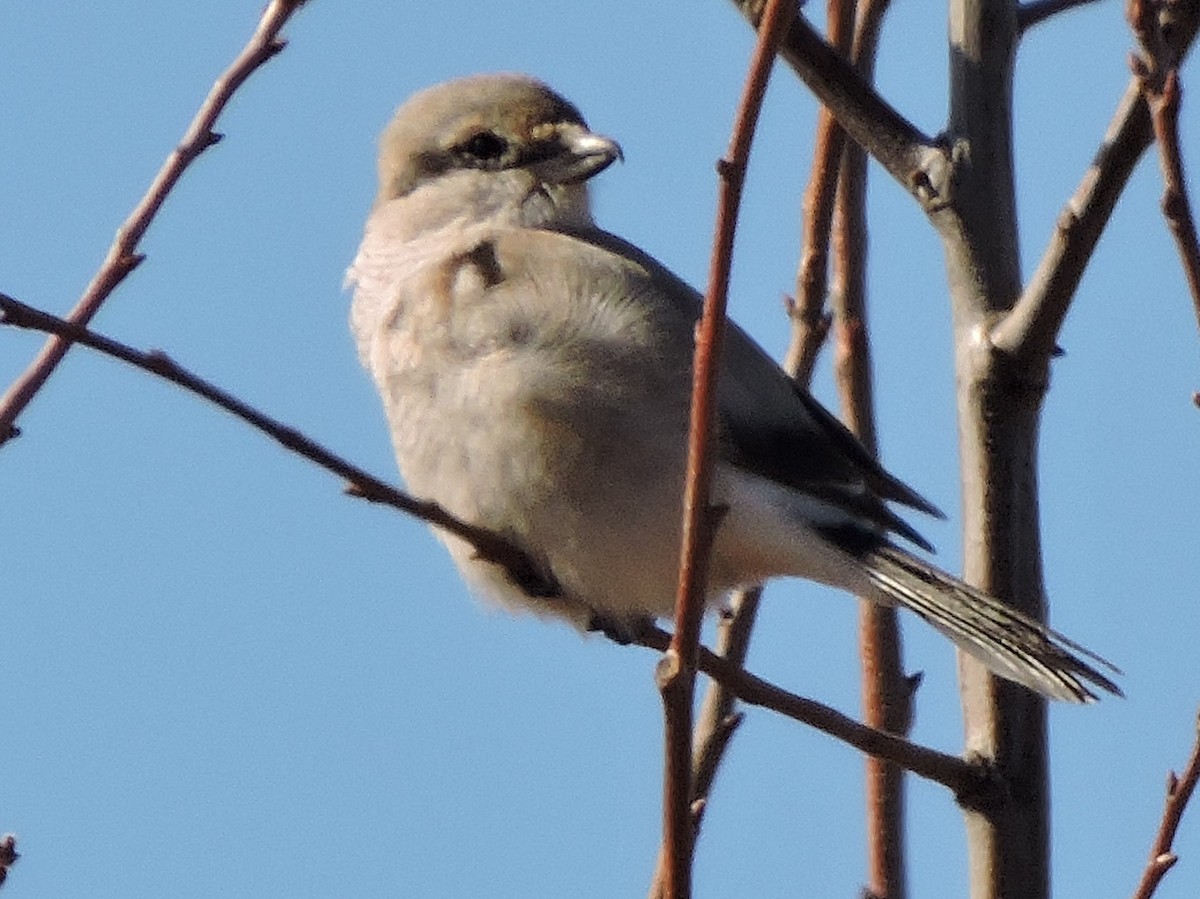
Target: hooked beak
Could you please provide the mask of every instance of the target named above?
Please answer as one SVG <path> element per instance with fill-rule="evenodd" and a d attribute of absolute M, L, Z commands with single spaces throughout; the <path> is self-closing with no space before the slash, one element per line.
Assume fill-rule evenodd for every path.
<path fill-rule="evenodd" d="M 581 125 L 560 125 L 556 130 L 554 151 L 544 158 L 533 163 L 530 167 L 542 182 L 552 184 L 573 184 L 587 180 L 602 171 L 618 159 L 623 160 L 622 150 L 617 142 L 609 138 L 592 133 Z"/>

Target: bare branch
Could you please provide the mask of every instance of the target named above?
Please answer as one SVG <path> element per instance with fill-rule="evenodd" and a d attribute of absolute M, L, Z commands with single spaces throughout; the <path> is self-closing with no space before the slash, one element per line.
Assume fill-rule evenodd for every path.
<path fill-rule="evenodd" d="M 750 705 L 762 707 L 817 729 L 861 751 L 893 762 L 921 777 L 943 785 L 952 791 L 960 804 L 971 807 L 991 807 L 1003 796 L 1004 788 L 988 766 L 915 744 L 906 739 L 864 725 L 826 705 L 787 691 L 752 674 L 701 646 L 698 661 L 700 671 L 723 684 L 738 699 Z M 647 621 L 632 638 L 635 644 L 662 652 L 666 650 L 672 638 L 669 633 Z"/>
<path fill-rule="evenodd" d="M 1097 0 L 1031 0 L 1017 7 L 1017 23 L 1018 31 L 1022 33 L 1056 15 L 1096 1 Z"/>
<path fill-rule="evenodd" d="M 1171 848 L 1183 815 L 1200 779 L 1200 718 L 1198 718 L 1195 739 L 1190 757 L 1181 775 L 1169 772 L 1167 780 L 1166 801 L 1158 832 L 1141 880 L 1133 895 L 1133 899 L 1150 899 L 1165 874 L 1178 860 Z"/>
<path fill-rule="evenodd" d="M 1153 139 L 1152 121 L 1139 83 L 1135 77 L 1125 91 L 1094 160 L 1059 216 L 1055 231 L 1037 267 L 1013 308 L 993 330 L 990 338 L 999 351 L 1026 360 L 1049 359 L 1084 270 L 1138 159 Z M 1169 37 L 1176 58 L 1181 60 L 1193 43 L 1200 18 L 1200 4 L 1179 4 Z"/>
<path fill-rule="evenodd" d="M 531 595 L 552 599 L 560 595 L 558 585 L 525 553 L 502 536 L 458 519 L 434 503 L 413 498 L 378 479 L 294 429 L 269 416 L 182 367 L 160 351 L 143 352 L 0 294 L 0 323 L 40 331 L 58 336 L 65 344 L 80 343 L 151 374 L 169 381 L 211 402 L 270 437 L 290 451 L 311 461 L 346 480 L 348 493 L 375 503 L 388 505 L 435 525 L 471 543 L 480 557 L 504 568 L 512 580 Z"/>
<path fill-rule="evenodd" d="M 185 133 L 181 142 L 166 160 L 144 196 L 120 227 L 105 259 L 66 320 L 80 326 L 86 326 L 115 289 L 145 258 L 137 251 L 141 240 L 168 195 L 185 171 L 205 150 L 219 141 L 222 136 L 214 130 L 217 120 L 234 94 L 253 73 L 287 46 L 279 37 L 280 30 L 306 0 L 270 0 L 252 37 L 234 61 L 217 80 Z M 0 399 L 0 446 L 16 434 L 15 420 L 45 383 L 71 346 L 71 341 L 52 336 L 25 371 Z"/>
<path fill-rule="evenodd" d="M 705 581 L 718 511 L 709 507 L 708 500 L 714 462 L 711 437 L 715 419 L 716 390 L 737 214 L 753 136 L 773 63 L 787 23 L 785 0 L 768 0 L 736 118 L 728 156 L 717 165 L 720 178 L 713 253 L 694 361 L 679 583 L 675 610 L 676 632 L 655 673 L 664 704 L 665 758 L 663 843 L 667 860 L 664 893 L 666 899 L 690 899 L 694 835 L 691 805 L 692 709 L 697 651 L 705 600 Z"/>
<path fill-rule="evenodd" d="M 938 201 L 930 187 L 942 180 L 939 175 L 930 176 L 930 171 L 939 165 L 944 156 L 942 149 L 881 97 L 841 54 L 830 46 L 801 15 L 796 15 L 790 23 L 779 54 L 807 86 L 835 116 L 846 132 L 927 208 Z M 732 0 L 747 20 L 756 27 L 762 15 L 764 0 Z"/>

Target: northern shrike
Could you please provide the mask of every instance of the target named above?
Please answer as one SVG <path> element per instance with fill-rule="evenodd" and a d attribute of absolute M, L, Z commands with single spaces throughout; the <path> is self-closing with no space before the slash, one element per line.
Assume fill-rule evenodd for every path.
<path fill-rule="evenodd" d="M 400 107 L 380 139 L 378 193 L 347 280 L 353 287 L 352 325 L 361 358 L 381 394 L 401 472 L 410 490 L 465 520 L 507 536 L 544 570 L 561 595 L 534 597 L 458 538 L 439 533 L 467 581 L 507 606 L 564 617 L 583 629 L 671 613 L 677 578 L 694 336 L 701 296 L 646 253 L 597 227 L 589 210 L 587 181 L 621 156 L 617 142 L 590 131 L 577 108 L 534 78 L 504 73 L 459 79 L 419 92 Z M 852 435 L 736 325 L 729 324 L 721 366 L 713 502 L 725 510 L 716 533 L 708 579 L 710 602 L 729 589 L 781 576 L 804 577 L 916 613 L 998 674 L 1054 698 L 1089 702 L 1094 686 L 1119 694 L 1102 661 L 1071 641 L 907 552 L 892 537 L 932 549 L 887 503 L 939 515 L 934 506 L 877 464 Z"/>

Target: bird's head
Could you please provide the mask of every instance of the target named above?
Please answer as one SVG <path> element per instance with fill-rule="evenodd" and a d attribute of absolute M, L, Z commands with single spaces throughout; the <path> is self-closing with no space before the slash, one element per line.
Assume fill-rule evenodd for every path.
<path fill-rule="evenodd" d="M 380 184 L 376 205 L 421 193 L 432 214 L 444 204 L 456 205 L 460 213 L 482 218 L 503 217 L 525 226 L 589 221 L 586 181 L 622 156 L 617 142 L 590 131 L 577 108 L 538 80 L 519 74 L 476 75 L 443 83 L 415 94 L 398 109 L 380 140 L 379 170 Z M 448 208 L 433 216 L 442 219 Z"/>

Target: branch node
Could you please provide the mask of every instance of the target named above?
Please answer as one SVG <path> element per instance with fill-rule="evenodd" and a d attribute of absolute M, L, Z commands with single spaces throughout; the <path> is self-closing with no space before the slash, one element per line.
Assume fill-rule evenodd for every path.
<path fill-rule="evenodd" d="M 964 760 L 968 769 L 955 792 L 955 799 L 960 808 L 981 813 L 986 815 L 999 809 L 1010 800 L 1010 790 L 998 767 L 991 761 L 981 756 L 971 756 Z"/>
<path fill-rule="evenodd" d="M 1062 239 L 1068 239 L 1077 228 L 1079 224 L 1079 217 L 1075 210 L 1068 206 L 1061 210 L 1056 220 L 1056 227 L 1061 234 Z"/>

